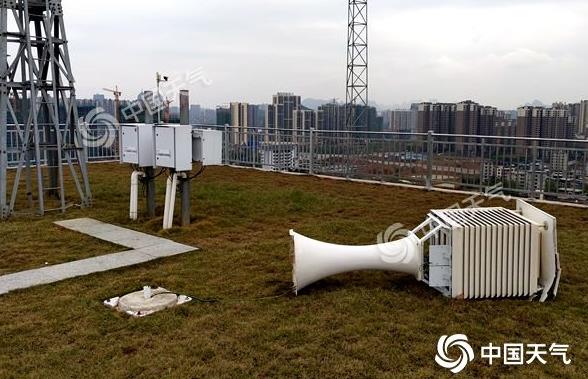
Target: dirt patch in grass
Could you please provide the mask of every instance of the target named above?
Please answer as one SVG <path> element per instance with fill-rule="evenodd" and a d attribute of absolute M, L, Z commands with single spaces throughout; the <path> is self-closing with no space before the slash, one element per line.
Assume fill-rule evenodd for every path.
<path fill-rule="evenodd" d="M 161 232 L 161 219 L 128 222 L 128 168 L 115 165 L 91 166 L 96 206 L 88 211 L 77 210 L 48 219 L 17 219 L 0 225 L 3 236 L 27 225 L 41 232 L 29 235 L 31 251 L 44 247 L 39 256 L 74 254 L 81 246 L 95 243 L 67 233 L 63 239 L 48 235 L 52 229 L 48 221 L 61 218 L 92 217 L 202 248 L 201 251 L 132 268 L 99 274 L 10 294 L 0 298 L 0 377 L 251 377 L 436 377 L 448 375 L 434 363 L 437 341 L 442 334 L 466 333 L 478 351 L 481 344 L 514 342 L 550 344 L 554 342 L 571 344 L 572 366 L 565 367 L 559 362 L 521 367 L 486 366 L 478 359 L 467 368 L 467 376 L 585 377 L 588 370 L 588 264 L 587 210 L 552 206 L 541 207 L 559 217 L 560 247 L 564 272 L 559 298 L 544 305 L 521 300 L 463 302 L 447 299 L 408 276 L 377 272 L 350 273 L 327 279 L 305 290 L 299 297 L 284 294 L 291 286 L 291 273 L 289 228 L 327 242 L 354 244 L 375 243 L 377 234 L 398 221 L 411 228 L 421 224 L 430 208 L 443 208 L 464 200 L 464 196 L 226 168 L 210 168 L 193 185 L 193 225 Z M 193 303 L 137 321 L 104 309 L 101 300 L 132 291 L 146 284 L 160 285 L 172 290 L 201 297 L 222 299 L 215 304 Z M 159 203 L 163 204 L 164 177 L 158 181 Z M 506 205 L 497 201 L 487 205 Z"/>

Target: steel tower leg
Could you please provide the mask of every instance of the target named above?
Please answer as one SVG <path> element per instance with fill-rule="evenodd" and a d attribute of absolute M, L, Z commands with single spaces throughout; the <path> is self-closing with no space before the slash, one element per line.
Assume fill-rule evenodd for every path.
<path fill-rule="evenodd" d="M 8 74 L 8 65 L 3 65 L 0 69 L 0 219 L 4 219 L 8 217 L 7 197 L 7 168 L 8 164 L 7 143 L 7 136 L 8 96 L 7 78 Z M 0 11 L 0 57 L 5 60 L 8 54 L 7 39 L 7 9 L 3 7 Z"/>

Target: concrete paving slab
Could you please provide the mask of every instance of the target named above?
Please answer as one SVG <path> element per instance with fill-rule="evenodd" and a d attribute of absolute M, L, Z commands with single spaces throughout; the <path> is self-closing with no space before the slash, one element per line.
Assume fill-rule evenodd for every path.
<path fill-rule="evenodd" d="M 166 242 L 166 240 L 153 237 L 132 231 L 128 230 L 127 231 L 111 230 L 92 234 L 93 237 L 122 246 L 134 249 L 143 247 L 160 245 Z"/>
<path fill-rule="evenodd" d="M 20 273 L 7 275 L 0 277 L 0 296 L 14 290 L 25 289 L 30 287 L 48 284 L 55 282 L 55 280 L 50 276 L 46 274 L 37 271 L 33 272 L 25 272 Z"/>
<path fill-rule="evenodd" d="M 159 257 L 169 257 L 185 253 L 194 250 L 188 246 L 179 244 L 171 244 L 169 245 L 165 245 L 165 249 L 161 249 L 161 246 L 152 246 L 139 249 L 135 250 L 154 258 Z"/>
<path fill-rule="evenodd" d="M 139 232 L 113 225 L 108 224 L 92 219 L 85 218 L 80 219 L 56 222 L 56 224 L 67 229 L 78 232 L 119 245 L 135 249 L 143 247 L 152 246 L 165 243 L 170 241 L 162 238 Z"/>
<path fill-rule="evenodd" d="M 133 250 L 66 263 L 18 273 L 0 276 L 0 295 L 13 291 L 56 282 L 73 278 L 127 267 L 198 250 L 197 248 L 177 243 L 172 241 L 100 222 L 95 219 L 81 219 L 58 222 L 56 224 L 67 229 L 89 235 L 119 245 L 134 249 Z"/>

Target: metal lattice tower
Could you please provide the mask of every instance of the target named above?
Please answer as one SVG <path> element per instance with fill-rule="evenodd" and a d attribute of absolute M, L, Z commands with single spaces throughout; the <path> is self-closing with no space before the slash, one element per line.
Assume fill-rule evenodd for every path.
<path fill-rule="evenodd" d="M 50 211 L 65 211 L 69 205 L 66 199 L 66 188 L 76 188 L 81 207 L 91 205 L 91 195 L 87 167 L 87 157 L 78 120 L 78 112 L 63 15 L 61 0 L 0 0 L 0 55 L 2 62 L 0 69 L 0 215 L 2 219 L 9 217 L 16 209 L 26 205 L 40 215 Z M 15 170 L 8 171 L 8 153 L 15 164 Z M 23 176 L 26 188 L 23 197 L 18 197 Z"/>
<path fill-rule="evenodd" d="M 368 9 L 367 0 L 349 0 L 348 13 L 348 30 L 347 63 L 346 124 L 347 130 L 354 131 L 368 130 L 368 112 L 367 108 L 368 104 Z"/>

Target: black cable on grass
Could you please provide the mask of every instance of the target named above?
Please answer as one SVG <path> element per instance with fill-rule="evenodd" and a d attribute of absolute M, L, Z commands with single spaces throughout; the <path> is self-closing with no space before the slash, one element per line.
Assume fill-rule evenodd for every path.
<path fill-rule="evenodd" d="M 209 303 L 207 304 L 225 303 L 253 302 L 261 301 L 270 300 L 281 298 L 290 294 L 294 292 L 291 289 L 279 295 L 265 297 L 251 298 L 230 299 L 214 298 L 202 298 L 188 294 L 183 294 L 189 297 L 198 303 Z M 163 292 L 153 295 L 152 297 L 168 294 L 172 294 L 177 295 L 172 292 Z"/>
<path fill-rule="evenodd" d="M 203 174 L 206 168 L 204 165 L 205 164 L 201 164 L 200 170 L 197 173 L 192 176 L 188 176 L 188 178 L 186 179 L 190 180 L 194 179 Z"/>
<path fill-rule="evenodd" d="M 166 170 L 165 168 L 162 168 L 158 174 L 153 177 L 153 179 L 155 179 L 161 176 Z"/>

